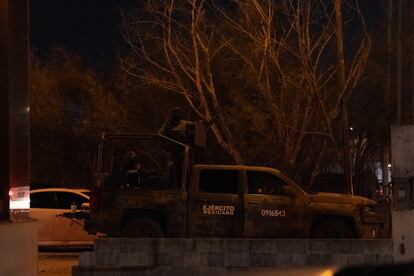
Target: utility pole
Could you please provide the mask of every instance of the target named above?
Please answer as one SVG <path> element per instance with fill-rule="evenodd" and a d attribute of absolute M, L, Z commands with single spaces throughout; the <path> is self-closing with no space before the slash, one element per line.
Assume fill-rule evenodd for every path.
<path fill-rule="evenodd" d="M 413 30 L 412 35 L 412 71 L 412 121 L 411 121 L 414 126 L 414 28 L 410 28 Z M 413 15 L 414 11 L 414 3 L 411 8 L 412 9 L 411 12 Z M 414 26 L 414 16 L 412 16 L 412 26 Z"/>
<path fill-rule="evenodd" d="M 0 121 L 0 190 L 1 195 L 0 202 L 0 220 L 9 220 L 9 197 L 8 193 L 9 187 L 9 147 L 8 149 L 9 141 L 9 90 L 8 65 L 9 61 L 8 56 L 8 34 L 9 36 L 8 28 L 9 0 L 0 0 L 0 110 L 1 112 Z"/>
<path fill-rule="evenodd" d="M 402 36 L 401 38 L 402 30 L 402 0 L 398 0 L 398 8 L 397 29 L 397 125 L 401 125 L 402 121 L 402 109 L 401 105 L 402 75 Z"/>
<path fill-rule="evenodd" d="M 346 80 L 345 64 L 344 57 L 344 52 L 342 14 L 342 0 L 335 0 L 335 17 L 336 27 L 337 49 L 337 57 L 339 72 L 339 81 L 340 89 L 344 94 L 342 101 L 342 140 L 343 144 L 342 149 L 344 166 L 344 170 L 345 178 L 348 189 L 349 194 L 353 194 L 352 170 L 350 152 L 350 147 L 349 143 L 350 139 L 349 132 L 348 109 L 348 103 L 349 99 L 348 94 L 345 90 Z"/>
<path fill-rule="evenodd" d="M 392 71 L 392 67 L 391 65 L 393 60 L 392 58 L 393 50 L 392 45 L 393 11 L 393 0 L 388 0 L 387 7 L 387 34 L 386 38 L 387 44 L 387 67 L 386 88 L 385 86 L 386 92 L 386 98 L 389 103 L 391 100 L 391 91 Z M 390 158 L 390 147 L 386 147 L 382 155 L 382 184 L 384 189 L 384 193 L 387 197 L 390 193 L 390 189 L 388 181 L 389 175 L 389 170 L 388 165 Z"/>

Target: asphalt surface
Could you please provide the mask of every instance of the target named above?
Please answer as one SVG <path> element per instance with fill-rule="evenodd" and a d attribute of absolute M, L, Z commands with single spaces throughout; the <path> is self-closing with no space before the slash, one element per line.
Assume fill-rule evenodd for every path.
<path fill-rule="evenodd" d="M 93 249 L 91 246 L 77 247 L 40 247 L 38 254 L 38 276 L 52 276 L 59 275 L 67 276 L 72 275 L 71 272 L 73 266 L 78 265 L 79 261 L 79 256 L 80 252 L 85 251 L 90 251 Z"/>
<path fill-rule="evenodd" d="M 38 276 L 51 276 L 60 275 L 67 276 L 71 275 L 71 268 L 79 263 L 78 256 L 79 258 L 79 253 L 75 252 L 70 253 L 60 252 L 59 253 L 53 252 L 39 252 L 38 257 Z"/>

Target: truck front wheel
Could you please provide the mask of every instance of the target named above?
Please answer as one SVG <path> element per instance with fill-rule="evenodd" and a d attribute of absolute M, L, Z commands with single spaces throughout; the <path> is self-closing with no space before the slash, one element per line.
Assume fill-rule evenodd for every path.
<path fill-rule="evenodd" d="M 322 239 L 350 239 L 354 238 L 353 232 L 349 225 L 342 221 L 337 219 L 326 219 L 316 223 L 312 228 L 310 234 L 311 238 Z"/>
<path fill-rule="evenodd" d="M 133 218 L 122 228 L 121 235 L 122 237 L 139 238 L 162 238 L 164 235 L 158 223 L 151 219 L 147 218 Z"/>

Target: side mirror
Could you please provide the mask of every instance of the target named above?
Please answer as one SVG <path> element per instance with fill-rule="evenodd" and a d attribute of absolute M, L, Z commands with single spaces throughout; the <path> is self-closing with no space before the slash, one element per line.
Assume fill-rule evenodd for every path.
<path fill-rule="evenodd" d="M 81 210 L 88 210 L 90 206 L 89 202 L 85 202 L 81 204 Z"/>
<path fill-rule="evenodd" d="M 284 189 L 284 194 L 290 197 L 296 197 L 296 193 L 294 189 L 293 189 L 289 186 L 285 186 Z"/>

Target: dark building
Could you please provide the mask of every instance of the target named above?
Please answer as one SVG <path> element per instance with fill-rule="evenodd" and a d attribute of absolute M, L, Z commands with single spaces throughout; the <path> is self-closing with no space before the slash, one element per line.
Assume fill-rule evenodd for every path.
<path fill-rule="evenodd" d="M 9 219 L 9 193 L 10 189 L 13 197 L 13 191 L 20 190 L 15 196 L 22 196 L 28 194 L 24 191 L 29 191 L 29 118 L 28 85 L 28 30 L 29 22 L 28 10 L 29 0 L 0 0 L 0 189 L 1 193 L 0 212 L 1 218 L 5 220 Z"/>

